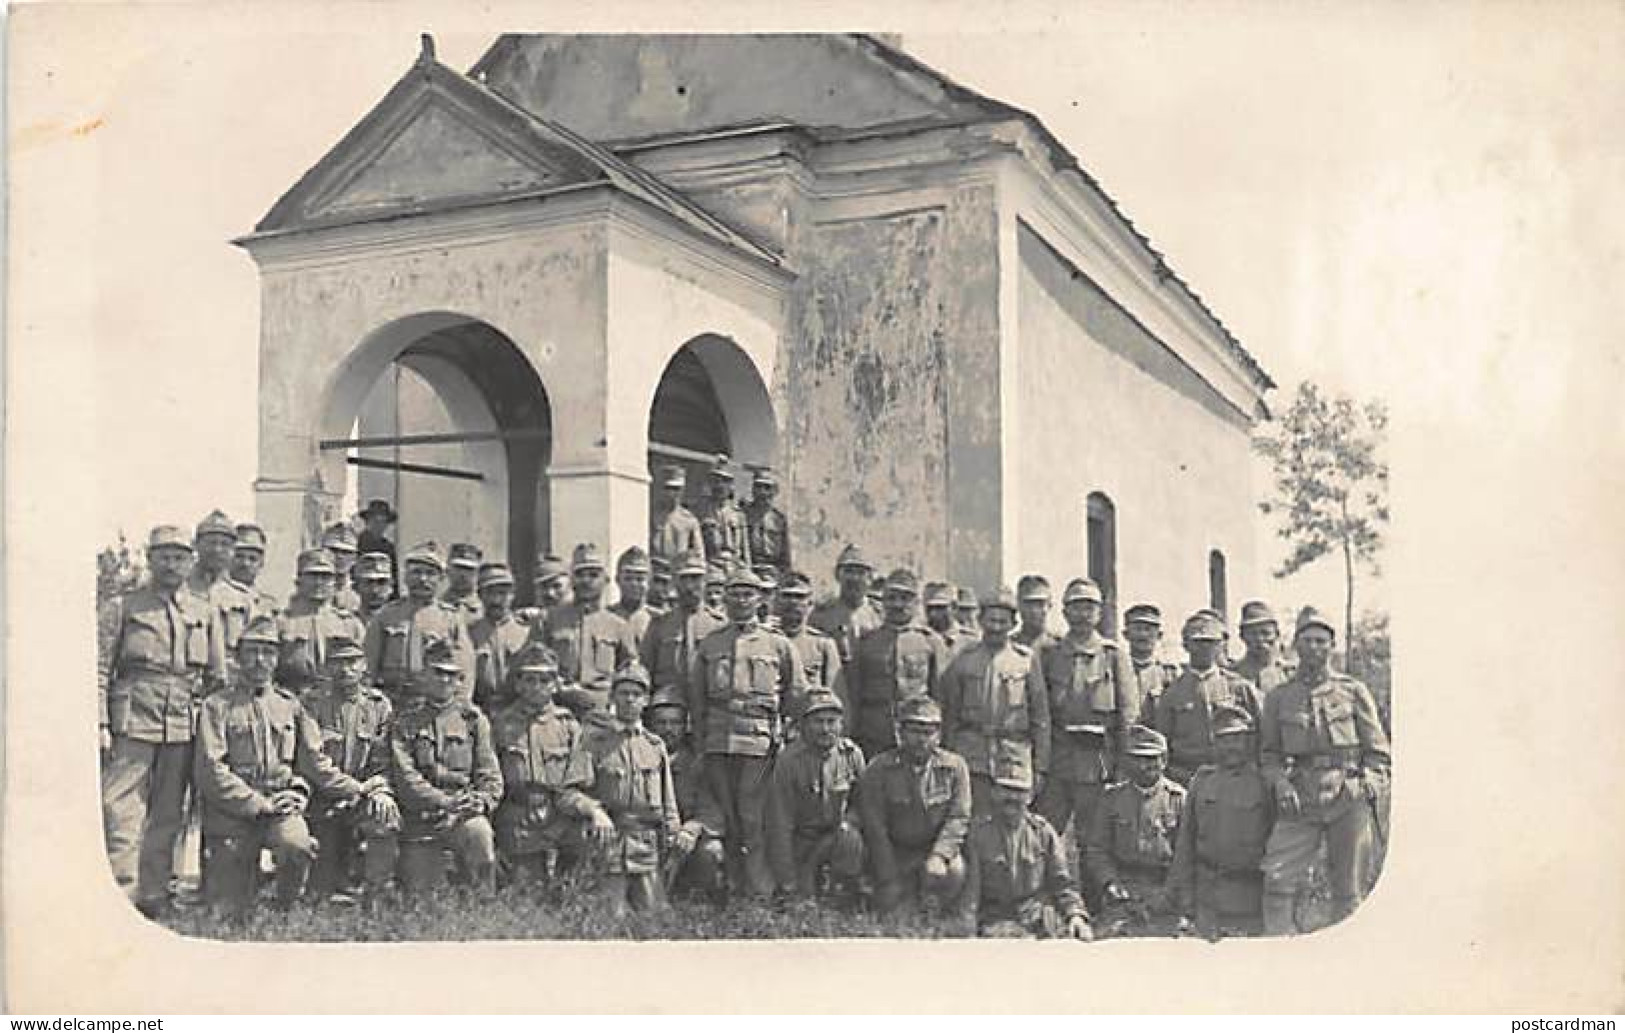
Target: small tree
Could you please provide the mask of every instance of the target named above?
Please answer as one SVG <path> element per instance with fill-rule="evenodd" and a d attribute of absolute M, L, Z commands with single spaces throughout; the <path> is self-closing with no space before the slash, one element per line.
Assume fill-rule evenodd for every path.
<path fill-rule="evenodd" d="M 1259 504 L 1264 515 L 1278 518 L 1277 535 L 1291 545 L 1291 551 L 1274 574 L 1281 579 L 1334 552 L 1342 556 L 1345 579 L 1345 642 L 1353 668 L 1356 572 L 1363 568 L 1375 573 L 1389 518 L 1387 497 L 1388 469 L 1385 458 L 1387 411 L 1379 401 L 1358 404 L 1349 397 L 1324 395 L 1313 383 L 1302 382 L 1286 411 L 1255 435 L 1255 449 L 1274 464 L 1274 496 Z"/>

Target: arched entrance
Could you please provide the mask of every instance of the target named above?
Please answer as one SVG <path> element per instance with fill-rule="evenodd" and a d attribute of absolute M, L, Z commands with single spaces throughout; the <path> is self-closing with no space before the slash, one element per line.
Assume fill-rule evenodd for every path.
<path fill-rule="evenodd" d="M 551 453 L 551 409 L 545 388 L 532 365 L 509 338 L 490 324 L 453 313 L 433 312 L 397 319 L 367 336 L 341 367 L 327 395 L 319 442 L 322 483 L 345 486 L 343 507 L 346 514 L 373 497 L 389 500 L 401 516 L 396 535 L 402 548 L 424 539 L 474 542 L 492 559 L 511 562 L 522 597 L 528 598 L 536 555 L 550 546 L 549 500 L 546 472 Z"/>
<path fill-rule="evenodd" d="M 736 343 L 721 335 L 705 334 L 688 341 L 670 359 L 656 388 L 650 411 L 648 430 L 648 461 L 651 475 L 672 462 L 684 466 L 689 476 L 685 500 L 692 509 L 705 496 L 707 474 L 717 453 L 727 453 L 736 465 L 736 475 L 744 470 L 773 464 L 777 449 L 777 428 L 768 391 L 753 361 Z"/>

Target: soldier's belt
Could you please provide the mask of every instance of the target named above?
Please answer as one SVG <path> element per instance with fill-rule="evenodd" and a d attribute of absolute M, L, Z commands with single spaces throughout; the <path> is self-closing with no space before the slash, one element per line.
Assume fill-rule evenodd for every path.
<path fill-rule="evenodd" d="M 1245 879 L 1262 879 L 1262 870 L 1258 864 L 1244 866 L 1224 864 L 1212 861 L 1206 858 L 1198 857 L 1197 862 L 1198 866 L 1203 872 L 1224 878 Z"/>

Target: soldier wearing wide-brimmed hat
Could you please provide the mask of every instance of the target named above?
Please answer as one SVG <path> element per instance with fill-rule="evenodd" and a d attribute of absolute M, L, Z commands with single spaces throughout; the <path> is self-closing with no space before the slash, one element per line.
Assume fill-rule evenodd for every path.
<path fill-rule="evenodd" d="M 363 524 L 356 541 L 358 554 L 381 553 L 388 557 L 391 580 L 391 596 L 398 588 L 395 579 L 398 574 L 396 559 L 397 555 L 395 543 L 386 534 L 387 529 L 397 521 L 397 515 L 387 500 L 373 498 L 357 515 Z"/>

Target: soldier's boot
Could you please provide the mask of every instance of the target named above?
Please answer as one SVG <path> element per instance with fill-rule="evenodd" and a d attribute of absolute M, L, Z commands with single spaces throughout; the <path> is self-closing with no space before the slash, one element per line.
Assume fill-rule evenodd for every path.
<path fill-rule="evenodd" d="M 1277 936 L 1293 935 L 1301 931 L 1298 926 L 1297 917 L 1297 894 L 1271 890 L 1265 893 L 1263 899 L 1263 924 L 1266 935 Z"/>

